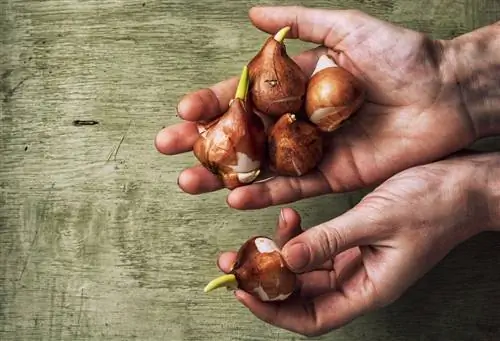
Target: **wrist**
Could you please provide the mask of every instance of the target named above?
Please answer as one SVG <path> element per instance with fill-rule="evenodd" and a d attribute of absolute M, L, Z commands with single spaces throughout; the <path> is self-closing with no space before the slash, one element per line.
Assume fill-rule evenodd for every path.
<path fill-rule="evenodd" d="M 498 22 L 444 42 L 445 70 L 444 84 L 455 84 L 456 90 L 460 100 L 462 109 L 469 115 L 475 130 L 477 139 L 493 135 L 500 134 L 500 87 L 500 22 Z"/>
<path fill-rule="evenodd" d="M 490 231 L 500 231 L 500 151 L 493 153 L 479 153 L 475 155 L 463 156 L 466 163 L 467 170 L 461 172 L 464 180 L 469 179 L 466 188 L 467 195 L 465 200 L 467 201 L 466 207 L 472 207 L 472 211 L 467 213 L 472 219 L 469 223 L 472 227 L 475 233 Z"/>
<path fill-rule="evenodd" d="M 487 197 L 489 216 L 489 224 L 485 230 L 494 231 L 500 231 L 500 153 L 494 153 L 490 164 L 487 171 L 486 180 Z"/>

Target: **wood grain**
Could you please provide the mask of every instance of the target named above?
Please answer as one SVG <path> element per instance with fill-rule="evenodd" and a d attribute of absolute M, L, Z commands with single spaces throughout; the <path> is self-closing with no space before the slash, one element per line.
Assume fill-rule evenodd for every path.
<path fill-rule="evenodd" d="M 253 317 L 225 291 L 206 296 L 200 290 L 217 272 L 215 262 L 218 252 L 236 247 L 254 233 L 272 234 L 279 207 L 247 212 L 232 211 L 225 204 L 225 191 L 195 197 L 182 193 L 175 183 L 180 170 L 196 162 L 191 154 L 169 157 L 159 155 L 153 145 L 154 136 L 161 127 L 177 122 L 175 107 L 182 94 L 235 75 L 260 45 L 265 34 L 253 29 L 246 15 L 250 6 L 271 1 L 164 1 L 58 0 L 38 1 L 0 0 L 0 340 L 301 340 L 296 335 L 267 326 Z M 322 339 L 349 340 L 495 340 L 500 337 L 499 286 L 500 239 L 494 235 L 478 237 L 462 245 L 391 307 L 366 316 Z M 445 39 L 500 19 L 498 0 L 424 1 L 400 0 L 316 1 L 275 1 L 280 4 L 303 4 L 315 7 L 358 8 L 386 19 Z M 292 205 L 302 213 L 305 227 L 318 223 L 345 211 L 364 194 L 358 192 L 306 200 Z M 293 55 L 307 45 L 292 41 L 288 46 Z M 98 121 L 95 125 L 73 126 L 76 119 Z"/>

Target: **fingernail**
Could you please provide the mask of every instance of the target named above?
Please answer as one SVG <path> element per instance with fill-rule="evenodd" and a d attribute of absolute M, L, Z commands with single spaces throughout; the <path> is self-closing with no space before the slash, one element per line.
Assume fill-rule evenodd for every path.
<path fill-rule="evenodd" d="M 302 243 L 297 243 L 286 247 L 283 252 L 284 257 L 287 264 L 292 270 L 299 271 L 305 268 L 309 264 L 310 258 L 310 254 L 309 249 L 306 244 Z"/>
<path fill-rule="evenodd" d="M 176 115 L 181 118 L 182 118 L 183 113 L 181 107 L 183 101 L 185 97 L 186 96 L 182 96 L 179 100 L 176 107 Z"/>
<path fill-rule="evenodd" d="M 240 289 L 237 289 L 233 291 L 233 293 L 237 300 L 241 302 L 243 298 L 242 295 L 242 293 Z"/>
<path fill-rule="evenodd" d="M 284 210 L 282 209 L 280 210 L 279 221 L 279 227 L 281 228 L 285 228 L 287 227 L 286 222 L 285 216 L 284 214 Z"/>

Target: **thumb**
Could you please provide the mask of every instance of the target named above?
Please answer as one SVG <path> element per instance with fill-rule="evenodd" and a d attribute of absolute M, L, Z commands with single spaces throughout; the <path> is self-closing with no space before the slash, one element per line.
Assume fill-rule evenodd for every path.
<path fill-rule="evenodd" d="M 298 236 L 292 239 L 284 245 L 282 252 L 288 266 L 295 272 L 306 272 L 321 268 L 324 263 L 331 260 L 336 255 L 344 251 L 353 247 L 373 244 L 385 236 L 391 225 L 388 221 L 388 216 L 382 214 L 377 210 L 372 210 L 367 207 L 358 206 L 338 217 L 309 229 Z"/>
<path fill-rule="evenodd" d="M 316 9 L 299 6 L 274 6 L 272 7 L 254 7 L 250 10 L 249 15 L 251 22 L 258 28 L 268 33 L 273 34 L 283 27 L 290 26 L 291 30 L 290 36 L 305 41 L 319 44 L 334 48 L 341 40 L 354 31 L 362 27 L 366 29 L 369 26 L 373 25 L 388 24 L 363 12 L 356 10 L 336 10 Z"/>

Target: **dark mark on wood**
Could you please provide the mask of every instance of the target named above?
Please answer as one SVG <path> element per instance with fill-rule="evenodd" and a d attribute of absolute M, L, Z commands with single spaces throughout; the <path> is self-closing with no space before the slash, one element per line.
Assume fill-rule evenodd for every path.
<path fill-rule="evenodd" d="M 93 120 L 75 120 L 72 122 L 74 126 L 82 126 L 91 125 L 95 125 L 99 124 L 99 121 Z"/>
<path fill-rule="evenodd" d="M 107 158 L 106 163 L 110 161 L 112 156 L 114 155 L 114 156 L 113 160 L 116 161 L 117 155 L 120 148 L 132 123 L 132 120 L 130 120 L 126 130 L 123 134 L 117 145 L 112 149 Z"/>
<path fill-rule="evenodd" d="M 22 80 L 11 89 L 7 91 L 7 92 L 3 100 L 4 104 L 5 103 L 9 102 L 11 98 L 14 94 L 23 84 L 28 78 L 26 78 Z"/>

